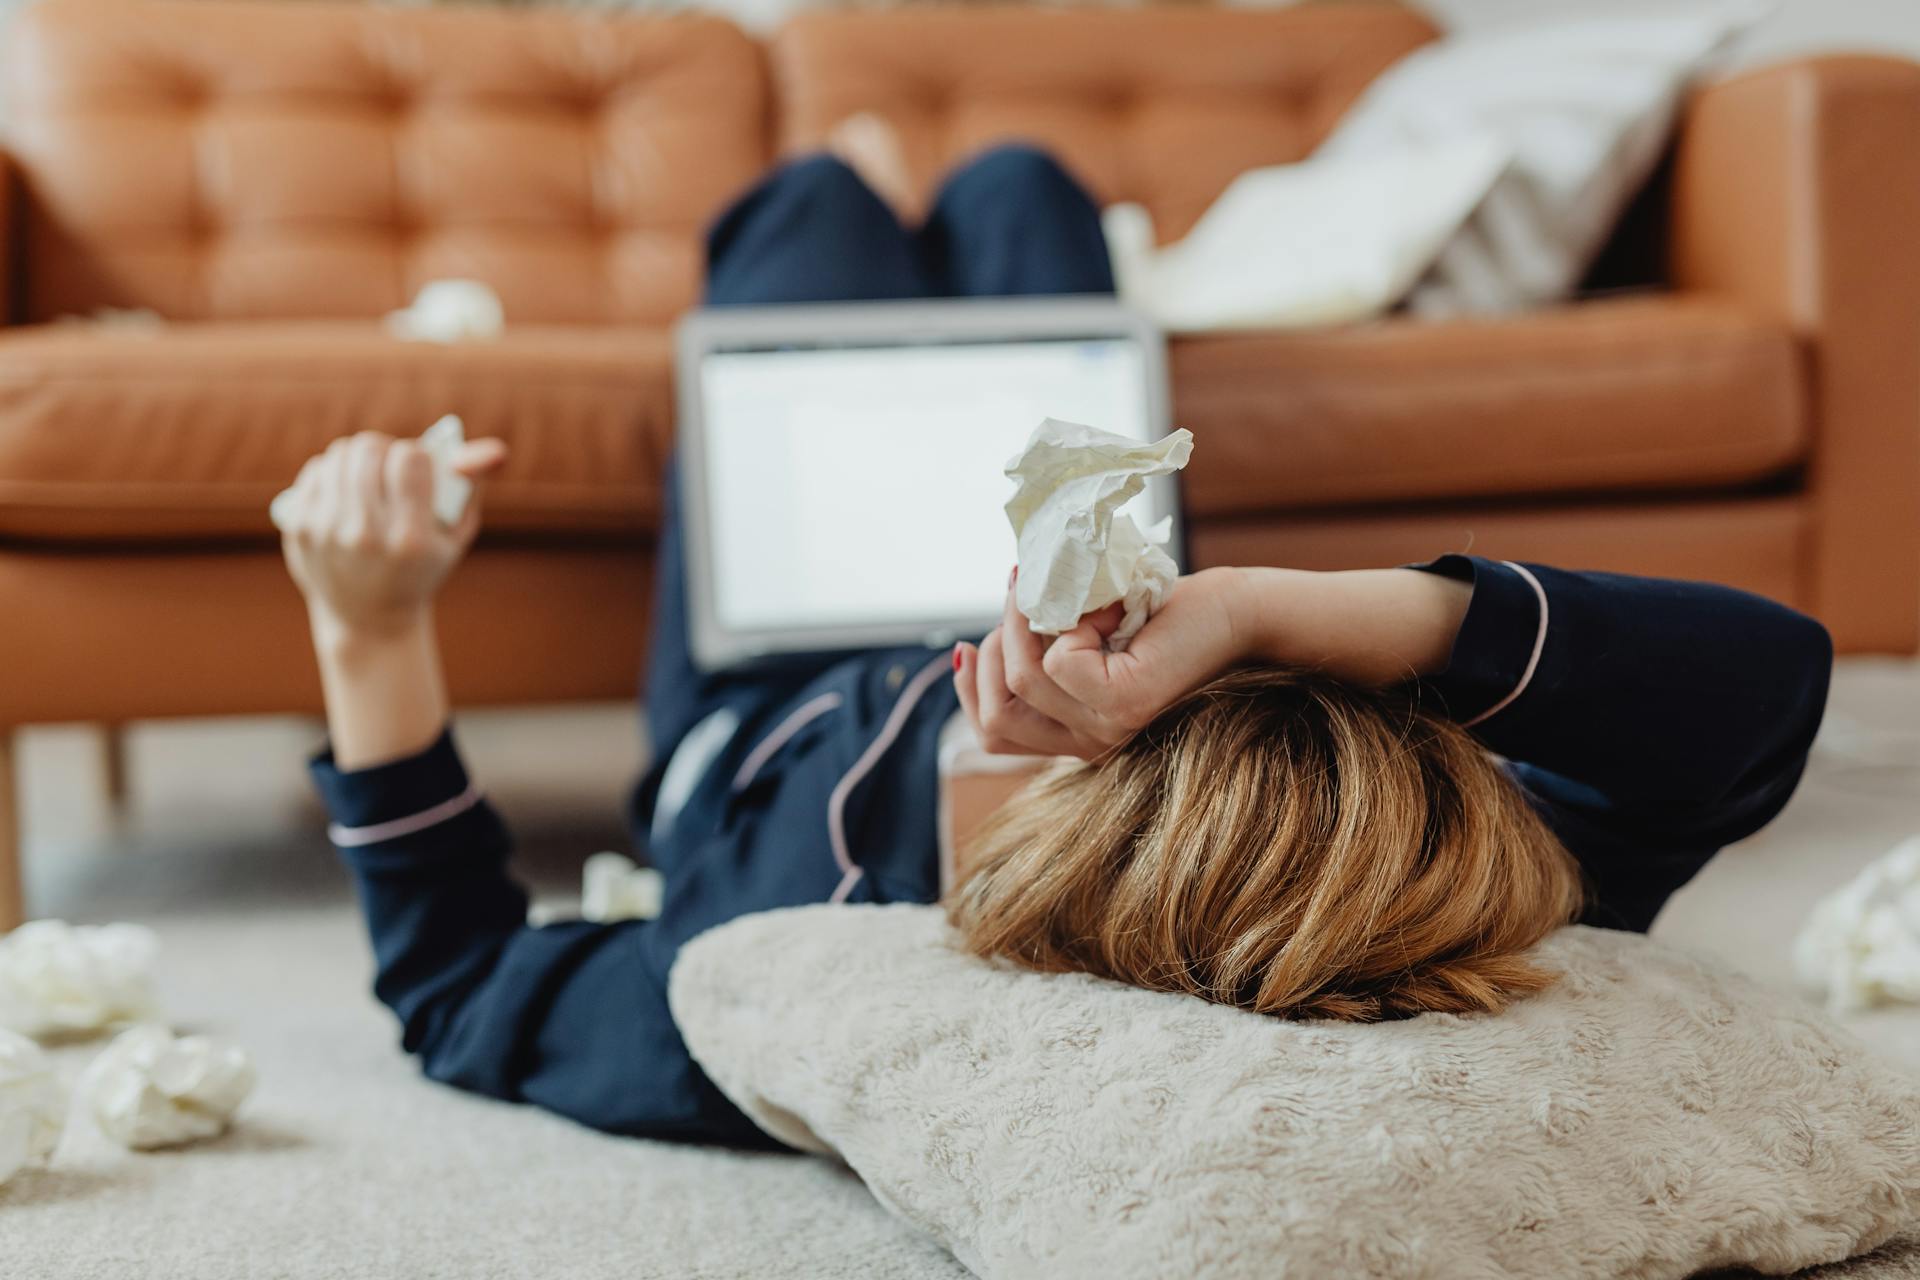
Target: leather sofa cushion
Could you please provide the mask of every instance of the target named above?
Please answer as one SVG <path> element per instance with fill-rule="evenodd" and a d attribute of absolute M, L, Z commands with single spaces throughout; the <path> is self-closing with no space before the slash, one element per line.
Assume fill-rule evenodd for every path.
<path fill-rule="evenodd" d="M 733 25 L 711 18 L 179 0 L 64 0 L 29 7 L 9 29 L 6 47 L 7 139 L 27 192 L 16 259 L 26 271 L 17 320 L 42 321 L 105 307 L 151 309 L 175 320 L 370 317 L 405 304 L 426 280 L 473 276 L 493 286 L 511 323 L 667 323 L 698 296 L 703 223 L 761 172 L 769 156 L 764 61 L 760 48 Z"/>
<path fill-rule="evenodd" d="M 1764 479 L 1800 463 L 1809 447 L 1804 355 L 1787 329 L 1711 300 L 1652 295 L 1571 305 L 1499 320 L 1434 323 L 1398 318 L 1369 326 L 1295 333 L 1218 336 L 1173 344 L 1171 355 L 1174 422 L 1195 432 L 1198 447 L 1185 477 L 1187 509 L 1195 516 L 1226 516 L 1306 507 L 1515 495 L 1726 488 Z"/>
<path fill-rule="evenodd" d="M 653 528 L 673 417 L 670 340 L 662 329 L 517 328 L 496 342 L 445 345 L 396 341 L 365 322 L 283 322 L 168 327 L 148 337 L 67 325 L 0 331 L 0 536 L 92 541 L 263 538 L 272 536 L 266 505 L 329 440 L 364 428 L 415 436 L 444 412 L 462 413 L 471 435 L 502 435 L 513 450 L 507 468 L 489 487 L 486 522 L 490 530 L 633 536 Z"/>
<path fill-rule="evenodd" d="M 489 495 L 489 528 L 527 533 L 641 536 L 652 529 L 673 420 L 670 341 L 662 330 L 590 328 L 513 329 L 500 342 L 445 346 L 396 342 L 366 323 L 171 326 L 147 337 L 61 325 L 0 333 L 0 536 L 84 540 L 267 537 L 266 503 L 330 438 L 364 428 L 414 435 L 444 411 L 462 412 L 473 433 L 505 436 L 514 456 Z M 1433 324 L 1397 319 L 1370 327 L 1309 333 L 1219 336 L 1177 341 L 1172 350 L 1175 421 L 1195 431 L 1199 446 L 1186 476 L 1187 511 L 1198 520 L 1374 502 L 1737 487 L 1795 466 L 1808 446 L 1801 357 L 1786 331 L 1711 302 L 1661 297 L 1585 304 L 1500 322 Z"/>
<path fill-rule="evenodd" d="M 989 144 L 1016 139 L 1040 144 L 1056 154 L 1103 203 L 1138 201 L 1150 209 L 1162 238 L 1181 236 L 1231 180 L 1248 169 L 1302 159 L 1317 145 L 1367 83 L 1401 56 L 1436 37 L 1434 25 L 1410 9 L 1378 4 L 1320 5 L 1260 11 L 1166 7 L 1126 10 L 966 7 L 812 11 L 793 18 L 772 41 L 773 73 L 782 152 L 816 149 L 835 125 L 856 112 L 872 112 L 894 125 L 916 181 L 926 190 L 954 163 Z"/>

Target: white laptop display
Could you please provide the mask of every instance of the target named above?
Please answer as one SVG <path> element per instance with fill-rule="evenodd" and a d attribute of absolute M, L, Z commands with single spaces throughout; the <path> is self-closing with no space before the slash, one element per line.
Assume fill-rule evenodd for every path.
<path fill-rule="evenodd" d="M 1002 470 L 1041 419 L 1052 416 L 1151 441 L 1167 431 L 1163 341 L 1150 324 L 1107 299 L 1007 299 L 705 310 L 687 317 L 679 331 L 680 458 L 691 639 L 696 663 L 715 670 L 771 654 L 906 644 L 942 644 L 985 632 L 999 616 L 1016 547 L 1002 508 L 1012 489 Z M 1129 508 L 1143 528 L 1178 511 L 1171 478 L 1153 483 Z"/>

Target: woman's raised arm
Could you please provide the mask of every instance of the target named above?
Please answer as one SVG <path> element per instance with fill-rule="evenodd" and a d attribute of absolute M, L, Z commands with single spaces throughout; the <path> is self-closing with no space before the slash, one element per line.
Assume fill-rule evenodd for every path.
<path fill-rule="evenodd" d="M 1721 847 L 1755 832 L 1779 813 L 1797 785 L 1824 711 L 1832 663 L 1832 643 L 1820 623 L 1783 606 L 1728 587 L 1449 556 L 1427 566 L 1431 573 L 1472 584 L 1473 596 L 1447 664 L 1421 683 L 1493 750 L 1512 762 L 1515 777 L 1537 800 L 1569 848 L 1581 859 L 1615 922 L 1643 929 L 1664 899 Z"/>
<path fill-rule="evenodd" d="M 1334 573 L 1273 569 L 1210 570 L 1181 579 L 1169 601 L 1122 654 L 1107 653 L 1102 642 L 1118 620 L 1111 610 L 1048 643 L 1012 609 L 984 644 L 955 651 L 960 700 L 990 750 L 1098 757 L 1184 694 L 1235 664 L 1251 661 L 1310 668 L 1362 686 L 1411 682 L 1504 758 L 1594 883 L 1604 922 L 1644 928 L 1660 904 L 1722 846 L 1752 833 L 1778 813 L 1797 783 L 1824 709 L 1832 652 L 1824 627 L 1792 610 L 1732 588 L 1450 556 L 1418 568 Z"/>

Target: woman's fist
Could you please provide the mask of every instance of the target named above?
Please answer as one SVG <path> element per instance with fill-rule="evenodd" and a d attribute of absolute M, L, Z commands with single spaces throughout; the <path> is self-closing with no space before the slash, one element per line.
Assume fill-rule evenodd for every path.
<path fill-rule="evenodd" d="M 956 646 L 954 679 L 962 706 L 985 749 L 993 753 L 1063 755 L 1092 759 L 1128 738 L 1175 701 L 1245 657 L 1232 606 L 1241 575 L 1233 569 L 1211 569 L 1179 578 L 1166 602 L 1120 654 L 1106 651 L 1107 638 L 1118 628 L 1123 612 L 1118 604 L 1084 616 L 1074 630 L 1049 639 L 1033 633 L 1009 591 L 1002 623 L 979 645 Z"/>
<path fill-rule="evenodd" d="M 457 526 L 442 525 L 433 511 L 434 469 L 431 459 L 416 443 L 369 431 L 338 440 L 304 465 L 293 488 L 281 542 L 292 576 L 307 599 L 315 626 L 358 634 L 399 633 L 419 620 L 443 582 L 474 539 L 480 522 L 478 486 Z M 506 460 L 505 444 L 495 438 L 468 442 L 454 460 L 455 469 L 471 479 L 496 470 Z"/>

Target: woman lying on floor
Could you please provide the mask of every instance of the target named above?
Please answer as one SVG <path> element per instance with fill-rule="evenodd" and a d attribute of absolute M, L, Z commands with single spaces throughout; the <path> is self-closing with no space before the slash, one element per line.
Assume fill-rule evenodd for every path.
<path fill-rule="evenodd" d="M 285 554 L 310 607 L 332 741 L 313 769 L 335 821 L 330 833 L 356 878 L 377 958 L 376 985 L 432 1079 L 549 1108 L 612 1132 L 748 1144 L 766 1141 L 691 1061 L 667 1008 L 666 975 L 682 943 L 743 913 L 814 902 L 931 902 L 939 896 L 936 744 L 958 716 L 992 749 L 1074 757 L 1016 799 L 984 836 L 974 873 L 949 896 L 950 913 L 973 950 L 1046 969 L 1078 969 L 1280 1015 L 1376 1019 L 1433 1010 L 1496 1010 L 1544 984 L 1521 953 L 1568 920 L 1640 931 L 1716 850 L 1769 822 L 1794 789 L 1824 706 L 1831 650 L 1820 626 L 1786 609 L 1729 589 L 1448 556 L 1419 568 L 1333 573 L 1221 568 L 1187 575 L 1123 655 L 1103 651 L 1104 614 L 1047 645 L 1014 609 L 979 646 L 841 653 L 733 675 L 697 673 L 688 656 L 676 506 L 669 485 L 646 694 L 653 766 L 634 797 L 635 836 L 668 883 L 656 921 L 527 927 L 527 897 L 504 871 L 510 839 L 456 754 L 432 623 L 432 600 L 478 530 L 478 500 L 455 529 L 433 517 L 431 464 L 414 445 L 365 434 L 337 444 L 302 470 Z M 962 292 L 1081 292 L 1110 287 L 1091 202 L 1034 152 L 1001 152 L 954 177 L 923 232 L 909 234 L 843 165 L 813 160 L 782 170 L 717 225 L 710 302 Z M 469 444 L 461 468 L 477 478 L 505 461 L 498 441 Z"/>

